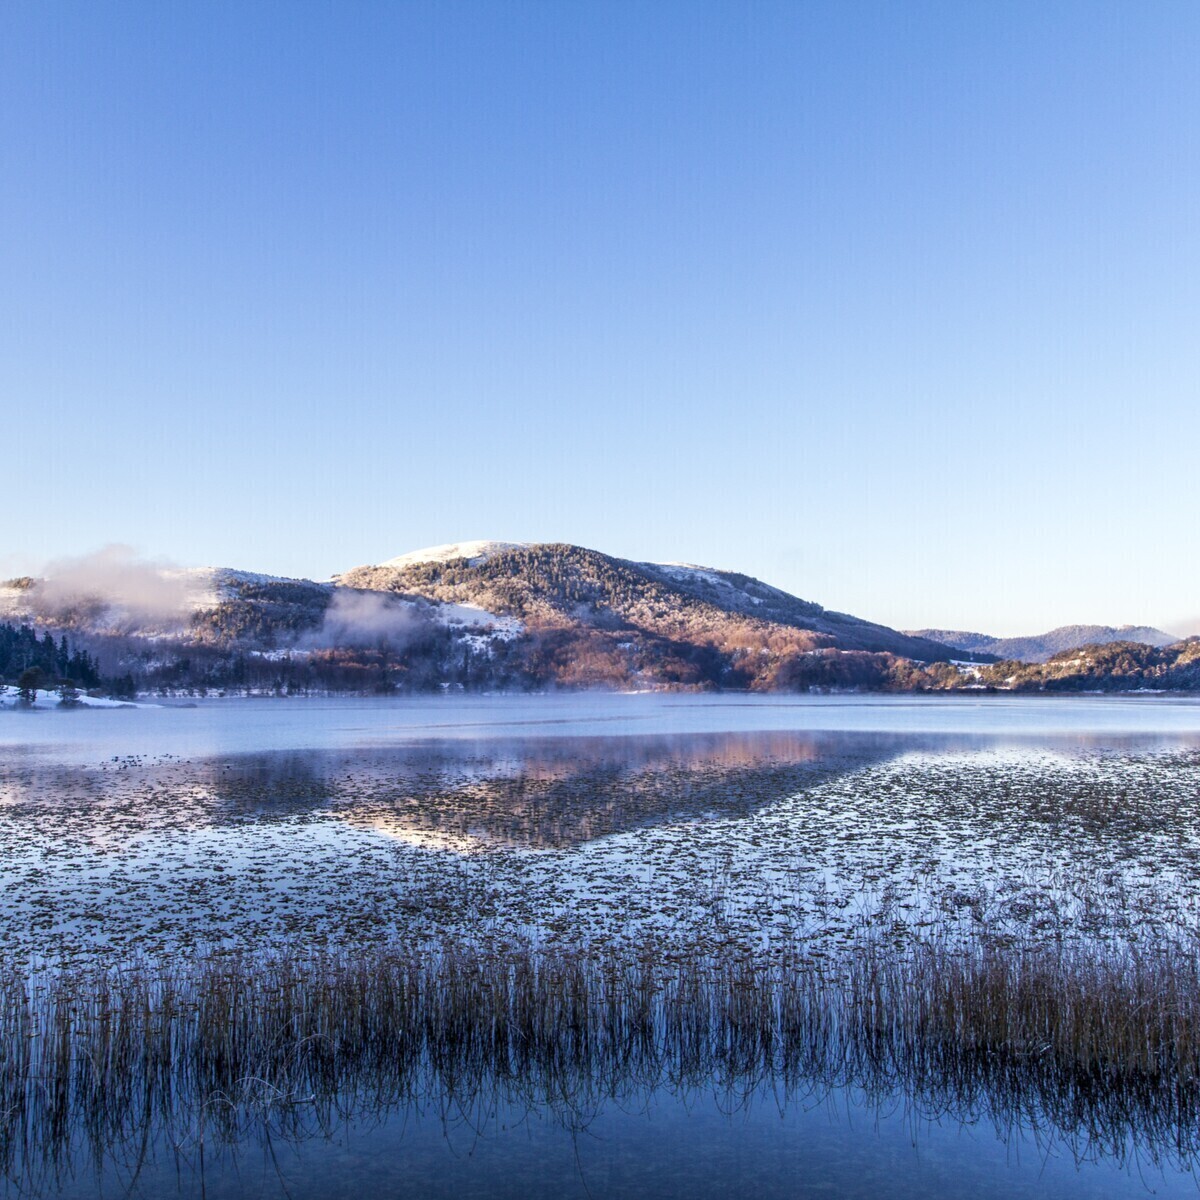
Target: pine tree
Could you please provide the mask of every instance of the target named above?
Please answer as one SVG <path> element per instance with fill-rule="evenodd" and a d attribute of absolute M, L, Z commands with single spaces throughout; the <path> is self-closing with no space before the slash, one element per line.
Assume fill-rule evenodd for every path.
<path fill-rule="evenodd" d="M 37 667 L 31 667 L 23 671 L 17 681 L 18 693 L 18 700 L 22 705 L 31 706 L 35 703 L 38 689 L 42 686 L 42 671 Z"/>

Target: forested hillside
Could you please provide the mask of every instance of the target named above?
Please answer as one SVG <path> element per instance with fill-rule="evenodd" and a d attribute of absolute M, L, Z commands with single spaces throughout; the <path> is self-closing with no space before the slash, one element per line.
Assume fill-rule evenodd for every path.
<path fill-rule="evenodd" d="M 573 545 L 548 544 L 504 549 L 479 561 L 464 559 L 420 562 L 405 566 L 360 567 L 339 577 L 342 585 L 474 605 L 533 623 L 582 625 L 599 630 L 634 631 L 692 645 L 709 644 L 730 652 L 758 645 L 773 632 L 793 631 L 787 645 L 794 650 L 842 649 L 890 653 L 928 660 L 946 659 L 948 648 L 928 640 L 910 637 L 889 628 L 822 608 L 742 574 L 677 564 L 634 563 Z"/>
<path fill-rule="evenodd" d="M 569 544 L 465 543 L 406 555 L 381 565 L 356 568 L 326 584 L 217 569 L 174 570 L 118 595 L 24 578 L 0 587 L 0 682 L 12 683 L 32 668 L 48 688 L 63 680 L 123 697 L 140 692 L 201 695 L 253 692 L 289 695 L 343 691 L 380 694 L 438 689 L 665 688 L 771 691 L 834 690 L 1181 688 L 1198 687 L 1195 641 L 1163 649 L 1125 641 L 1061 653 L 1041 665 L 1010 661 L 995 664 L 975 646 L 975 666 L 962 663 L 968 652 L 827 609 L 740 573 L 686 565 L 633 562 Z"/>
<path fill-rule="evenodd" d="M 1136 642 L 1117 642 L 1082 647 L 1056 654 L 1044 663 L 1031 664 L 1014 661 L 1003 661 L 982 669 L 981 678 L 990 685 L 1016 690 L 1074 691 L 1189 690 L 1200 690 L 1200 638 L 1193 637 L 1165 647 L 1156 647 Z"/>
<path fill-rule="evenodd" d="M 35 673 L 28 685 L 36 688 L 67 681 L 84 688 L 96 687 L 102 682 L 98 664 L 86 651 L 70 643 L 64 634 L 56 638 L 48 632 L 39 633 L 28 625 L 18 626 L 8 623 L 0 623 L 0 682 L 16 682 L 28 672 Z"/>
<path fill-rule="evenodd" d="M 746 575 L 678 564 L 634 563 L 575 546 L 470 543 L 402 557 L 389 564 L 352 570 L 328 585 L 224 570 L 177 572 L 187 601 L 153 611 L 104 594 L 70 594 L 36 580 L 12 581 L 0 599 L 10 612 L 43 631 L 66 633 L 88 645 L 106 681 L 134 679 L 141 690 L 213 692 L 251 690 L 285 693 L 336 690 L 383 692 L 453 686 L 476 688 L 606 687 L 779 689 L 946 686 L 957 677 L 946 648 L 800 599 Z"/>

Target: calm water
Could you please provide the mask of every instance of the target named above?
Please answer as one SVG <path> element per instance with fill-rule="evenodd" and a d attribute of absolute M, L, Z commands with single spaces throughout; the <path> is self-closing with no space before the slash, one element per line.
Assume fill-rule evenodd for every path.
<path fill-rule="evenodd" d="M 898 1096 L 882 1101 L 845 1091 L 784 1099 L 765 1088 L 748 1096 L 654 1094 L 608 1104 L 572 1123 L 545 1109 L 495 1103 L 479 1109 L 432 1104 L 368 1121 L 325 1124 L 311 1118 L 304 1130 L 258 1127 L 232 1149 L 210 1142 L 201 1154 L 199 1130 L 176 1145 L 130 1146 L 98 1174 L 79 1159 L 70 1178 L 45 1170 L 37 1187 L 41 1194 L 239 1197 L 292 1197 L 299 1200 L 385 1196 L 476 1197 L 728 1197 L 931 1197 L 1030 1198 L 1195 1197 L 1198 1183 L 1187 1167 L 1140 1158 L 1135 1147 L 1120 1160 L 1065 1141 L 1055 1129 L 996 1130 L 985 1115 L 966 1121 L 927 1118 Z"/>
<path fill-rule="evenodd" d="M 1024 939 L 1121 938 L 1200 924 L 1200 703 L 1175 698 L 891 697 L 759 698 L 592 695 L 356 701 L 212 701 L 184 707 L 0 714 L 0 948 L 21 960 L 119 952 L 177 953 L 198 945 L 269 946 L 521 935 L 547 944 L 718 936 L 760 946 L 787 939 L 835 946 L 874 920 L 966 932 L 982 923 Z M 348 1115 L 253 1113 L 230 1149 L 197 1130 L 138 1149 L 114 1146 L 101 1171 L 105 1193 L 239 1195 L 569 1195 L 1100 1196 L 1196 1194 L 1192 1165 L 1132 1138 L 1119 1154 L 1058 1118 L 995 1127 L 984 1095 L 974 1111 L 939 1113 L 899 1093 L 869 1099 L 845 1090 L 784 1095 L 766 1084 L 744 1096 L 659 1089 L 564 1112 L 499 1095 L 461 1107 L 434 1092 L 426 1104 L 376 1114 L 348 1101 Z M 93 1196 L 98 1177 L 81 1151 L 65 1177 L 47 1166 L 34 1191 Z"/>
<path fill-rule="evenodd" d="M 196 756 L 296 749 L 353 749 L 438 738 L 473 740 L 505 736 L 609 736 L 780 731 L 847 731 L 901 734 L 975 734 L 987 737 L 1062 735 L 1101 737 L 1128 735 L 1200 736 L 1200 703 L 1193 699 L 1167 696 L 1108 697 L 956 696 L 815 696 L 811 697 L 636 695 L 589 694 L 559 695 L 317 700 L 214 700 L 183 706 L 80 710 L 72 712 L 0 712 L 0 746 L 10 753 L 42 753 L 61 761 L 93 763 L 111 755 Z"/>

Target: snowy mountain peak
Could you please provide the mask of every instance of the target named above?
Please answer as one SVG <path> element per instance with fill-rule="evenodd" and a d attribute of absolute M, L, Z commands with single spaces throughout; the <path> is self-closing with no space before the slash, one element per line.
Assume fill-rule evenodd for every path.
<path fill-rule="evenodd" d="M 410 552 L 379 564 L 384 567 L 400 569 L 430 562 L 445 562 L 465 558 L 472 565 L 477 565 L 502 552 L 529 548 L 535 543 L 486 540 L 473 540 L 430 547 Z"/>

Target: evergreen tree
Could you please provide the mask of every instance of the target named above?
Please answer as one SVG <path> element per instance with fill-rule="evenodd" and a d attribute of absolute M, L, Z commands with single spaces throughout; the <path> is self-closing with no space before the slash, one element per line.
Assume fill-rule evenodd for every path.
<path fill-rule="evenodd" d="M 36 701 L 38 689 L 42 686 L 43 679 L 42 672 L 38 667 L 31 667 L 23 671 L 17 682 L 19 702 L 26 706 L 32 706 Z"/>

